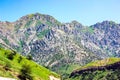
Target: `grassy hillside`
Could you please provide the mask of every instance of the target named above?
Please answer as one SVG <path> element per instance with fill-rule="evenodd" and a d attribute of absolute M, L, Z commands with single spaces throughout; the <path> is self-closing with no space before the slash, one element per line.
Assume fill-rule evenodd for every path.
<path fill-rule="evenodd" d="M 26 77 L 27 78 L 30 80 L 49 80 L 49 77 L 52 76 L 57 77 L 55 78 L 60 78 L 60 76 L 53 72 L 52 72 L 49 70 L 37 64 L 31 60 L 28 60 L 32 58 L 29 57 L 27 58 L 20 55 L 15 52 L 8 50 L 0 48 L 0 76 L 2 77 L 6 77 L 13 78 L 17 79 Z M 23 80 L 22 78 L 21 80 Z"/>
<path fill-rule="evenodd" d="M 91 67 L 95 66 L 93 67 L 102 66 L 109 65 L 117 62 L 120 61 L 120 58 L 116 58 L 113 57 L 109 58 L 102 60 L 97 60 L 93 62 L 91 62 L 87 64 L 86 65 L 81 67 L 79 70 L 82 69 Z"/>
<path fill-rule="evenodd" d="M 108 59 L 97 61 L 89 63 L 86 65 L 76 70 L 71 73 L 73 75 L 67 80 L 119 80 L 120 78 L 120 74 L 119 76 L 120 72 L 120 58 L 108 58 Z"/>
<path fill-rule="evenodd" d="M 67 79 L 72 71 L 79 68 L 80 65 L 76 65 L 76 64 L 68 64 L 66 63 L 66 64 L 59 66 L 59 68 L 57 69 L 57 68 L 55 68 L 50 70 L 56 71 L 56 73 L 61 74 L 62 77 L 62 80 L 64 80 Z M 59 70 L 58 70 L 59 69 Z"/>

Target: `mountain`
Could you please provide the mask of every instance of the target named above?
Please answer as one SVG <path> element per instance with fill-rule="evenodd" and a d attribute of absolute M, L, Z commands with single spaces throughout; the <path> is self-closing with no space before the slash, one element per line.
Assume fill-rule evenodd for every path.
<path fill-rule="evenodd" d="M 119 57 L 120 55 L 120 40 L 119 42 L 120 38 L 120 31 L 119 33 L 120 28 L 120 24 L 116 24 L 115 22 L 111 21 L 104 21 L 101 23 L 97 23 L 94 25 L 90 26 L 93 30 L 94 28 L 94 33 L 90 35 L 91 34 L 87 34 L 86 40 L 87 39 L 88 41 L 86 42 L 92 42 L 96 46 L 99 48 L 95 50 L 91 50 L 93 51 L 96 52 L 94 51 L 99 50 L 102 52 L 100 53 L 105 53 L 106 56 L 110 56 Z M 98 54 L 98 51 L 97 52 Z"/>
<path fill-rule="evenodd" d="M 52 16 L 43 14 L 36 13 L 34 14 L 30 14 L 22 17 L 16 21 L 14 22 L 0 22 L 0 43 L 1 43 L 14 50 L 19 52 L 20 53 L 24 56 L 26 56 L 31 55 L 34 61 L 60 74 L 63 76 L 68 76 L 75 67 L 77 68 L 82 65 L 84 65 L 92 61 L 104 59 L 110 57 L 119 57 L 120 51 L 120 31 L 120 24 L 110 21 L 104 21 L 101 23 L 96 23 L 95 25 L 89 26 L 85 26 L 76 21 L 73 21 L 69 23 L 62 23 L 58 21 L 53 17 Z M 3 47 L 2 44 L 1 47 Z"/>
<path fill-rule="evenodd" d="M 73 71 L 69 77 L 69 79 L 67 80 L 119 80 L 120 78 L 120 74 L 119 76 L 120 72 L 120 58 L 108 58 L 108 59 L 97 61 L 86 64 L 88 65 L 83 66 L 79 69 Z"/>
<path fill-rule="evenodd" d="M 29 59 L 31 58 L 27 58 L 20 55 L 14 51 L 13 51 L 6 49 L 0 48 L 0 76 L 5 77 L 13 78 L 19 80 L 53 80 L 55 78 L 57 80 L 57 79 L 60 80 L 60 76 L 57 74 L 37 64 L 31 60 Z"/>

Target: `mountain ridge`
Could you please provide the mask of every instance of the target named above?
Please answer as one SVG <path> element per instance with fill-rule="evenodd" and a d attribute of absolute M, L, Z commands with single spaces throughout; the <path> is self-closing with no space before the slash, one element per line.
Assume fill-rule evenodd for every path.
<path fill-rule="evenodd" d="M 120 45 L 120 41 L 119 40 L 120 34 L 119 29 L 120 31 L 120 25 L 110 21 L 104 21 L 98 24 L 99 23 L 89 26 L 90 27 L 84 26 L 80 23 L 76 21 L 72 21 L 71 23 L 62 23 L 56 20 L 55 18 L 48 15 L 43 15 L 38 13 L 36 14 L 30 14 L 21 18 L 12 24 L 8 22 L 1 22 L 0 25 L 0 41 L 14 49 L 20 53 L 25 56 L 30 55 L 32 55 L 34 61 L 35 61 L 40 64 L 49 68 L 54 71 L 61 74 L 62 76 L 65 71 L 71 69 L 68 72 L 72 71 L 74 67 L 72 66 L 74 65 L 78 66 L 87 64 L 88 63 L 92 61 L 104 59 L 110 57 L 119 57 L 120 53 L 120 48 L 119 50 Z"/>

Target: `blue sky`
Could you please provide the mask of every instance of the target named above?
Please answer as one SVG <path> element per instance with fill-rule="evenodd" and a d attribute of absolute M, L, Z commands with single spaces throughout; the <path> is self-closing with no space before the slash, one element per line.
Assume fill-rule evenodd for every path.
<path fill-rule="evenodd" d="M 114 21 L 118 23 L 120 23 L 120 0 L 0 0 L 0 21 L 8 21 L 12 22 L 17 20 L 18 19 L 22 16 L 24 16 L 24 15 L 38 12 L 44 14 L 48 14 L 54 17 L 61 22 L 71 22 L 72 20 L 76 20 L 78 21 L 84 25 L 91 25 L 96 23 L 97 22 L 101 22 L 105 20 L 110 20 Z"/>

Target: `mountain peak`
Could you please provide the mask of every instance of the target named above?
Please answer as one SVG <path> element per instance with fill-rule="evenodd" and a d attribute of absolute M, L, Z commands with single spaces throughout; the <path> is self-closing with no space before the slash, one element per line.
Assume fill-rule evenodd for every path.
<path fill-rule="evenodd" d="M 28 21 L 32 21 L 30 22 L 35 21 L 40 21 L 44 23 L 45 22 L 52 23 L 50 24 L 59 23 L 59 21 L 58 21 L 52 16 L 44 14 L 36 13 L 34 14 L 29 14 L 22 17 L 18 20 L 16 22 L 20 23 L 24 23 Z"/>
<path fill-rule="evenodd" d="M 74 20 L 72 21 L 71 22 L 71 23 L 80 24 L 78 21 Z"/>

